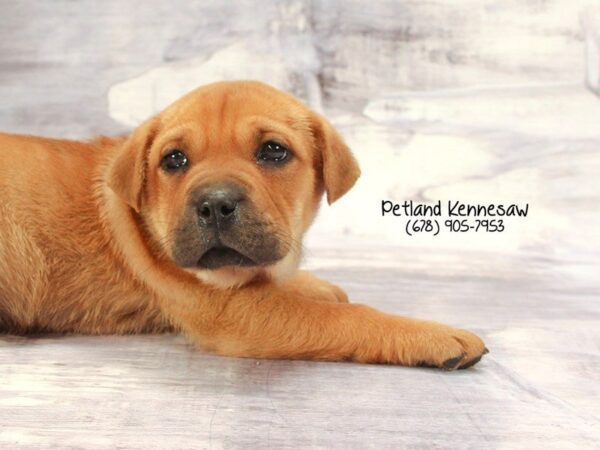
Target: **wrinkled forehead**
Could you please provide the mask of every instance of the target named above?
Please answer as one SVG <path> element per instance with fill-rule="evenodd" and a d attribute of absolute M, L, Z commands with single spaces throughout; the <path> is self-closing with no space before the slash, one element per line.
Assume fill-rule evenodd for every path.
<path fill-rule="evenodd" d="M 242 123 L 260 127 L 262 118 L 265 125 L 286 127 L 299 132 L 310 131 L 310 121 L 309 110 L 301 103 L 289 95 L 258 83 L 229 83 L 225 82 L 207 86 L 192 92 L 185 96 L 165 110 L 161 116 L 161 122 L 167 127 L 174 126 L 184 123 L 200 123 L 213 129 L 218 129 L 222 132 L 226 132 L 227 128 Z"/>
<path fill-rule="evenodd" d="M 301 159 L 309 161 L 314 159 L 314 140 L 311 123 L 311 113 L 308 108 L 291 96 L 264 85 L 249 83 L 219 83 L 193 91 L 166 109 L 160 116 L 160 127 L 157 140 L 157 147 L 165 149 L 179 144 L 196 152 L 202 152 L 217 148 L 218 154 L 224 156 L 237 149 L 251 149 L 261 141 L 274 140 L 295 150 L 296 155 Z"/>

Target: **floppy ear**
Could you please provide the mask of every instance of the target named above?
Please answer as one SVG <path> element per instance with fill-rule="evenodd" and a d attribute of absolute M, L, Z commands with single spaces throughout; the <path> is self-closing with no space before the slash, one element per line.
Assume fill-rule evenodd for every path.
<path fill-rule="evenodd" d="M 126 141 L 121 146 L 117 151 L 116 157 L 113 162 L 109 170 L 108 181 L 108 186 L 124 201 L 138 212 L 141 206 L 142 192 L 146 174 L 146 161 L 148 152 L 156 135 L 158 127 L 158 120 L 152 119 L 138 127 Z"/>
<path fill-rule="evenodd" d="M 341 197 L 353 186 L 360 175 L 360 169 L 356 160 L 350 150 L 341 137 L 333 127 L 326 119 L 315 113 L 313 120 L 313 132 L 317 149 L 320 153 L 321 157 L 321 163 L 322 177 L 327 197 L 328 204 L 331 204 Z"/>

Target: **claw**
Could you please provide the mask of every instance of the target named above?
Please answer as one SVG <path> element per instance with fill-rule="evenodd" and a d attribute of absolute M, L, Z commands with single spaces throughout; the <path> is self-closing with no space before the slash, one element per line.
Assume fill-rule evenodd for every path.
<path fill-rule="evenodd" d="M 442 366 L 444 370 L 452 370 L 456 369 L 460 362 L 466 355 L 466 353 L 462 353 L 459 357 L 451 358 L 445 361 Z"/>
<path fill-rule="evenodd" d="M 473 366 L 474 365 L 480 361 L 483 355 L 481 355 L 469 361 L 463 365 L 458 368 L 459 370 L 466 369 Z"/>

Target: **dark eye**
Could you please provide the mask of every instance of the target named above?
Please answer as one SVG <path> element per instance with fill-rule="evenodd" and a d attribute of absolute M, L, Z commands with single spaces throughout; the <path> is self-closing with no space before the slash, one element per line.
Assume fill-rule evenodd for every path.
<path fill-rule="evenodd" d="M 188 160 L 186 155 L 180 150 L 175 149 L 177 150 L 173 150 L 164 156 L 161 161 L 161 168 L 168 172 L 172 172 L 180 170 L 184 168 L 188 165 Z"/>
<path fill-rule="evenodd" d="M 257 154 L 257 159 L 259 163 L 281 163 L 289 159 L 291 155 L 290 151 L 286 147 L 276 142 L 272 141 L 268 141 L 262 144 Z"/>

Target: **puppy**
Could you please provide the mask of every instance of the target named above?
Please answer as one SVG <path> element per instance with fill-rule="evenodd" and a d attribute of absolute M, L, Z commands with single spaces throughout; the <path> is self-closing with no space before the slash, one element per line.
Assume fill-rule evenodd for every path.
<path fill-rule="evenodd" d="M 471 333 L 439 324 L 389 315 L 360 304 L 349 304 L 342 289 L 296 270 L 300 259 L 302 236 L 314 219 L 322 194 L 331 204 L 347 192 L 359 177 L 359 168 L 349 149 L 327 121 L 290 96 L 258 82 L 223 82 L 202 87 L 188 94 L 139 127 L 128 138 L 100 138 L 88 143 L 4 134 L 0 134 L 0 330 L 13 333 L 50 332 L 102 334 L 183 331 L 191 341 L 219 354 L 243 357 L 301 359 L 433 366 L 451 370 L 471 366 L 487 351 L 481 339 Z"/>

